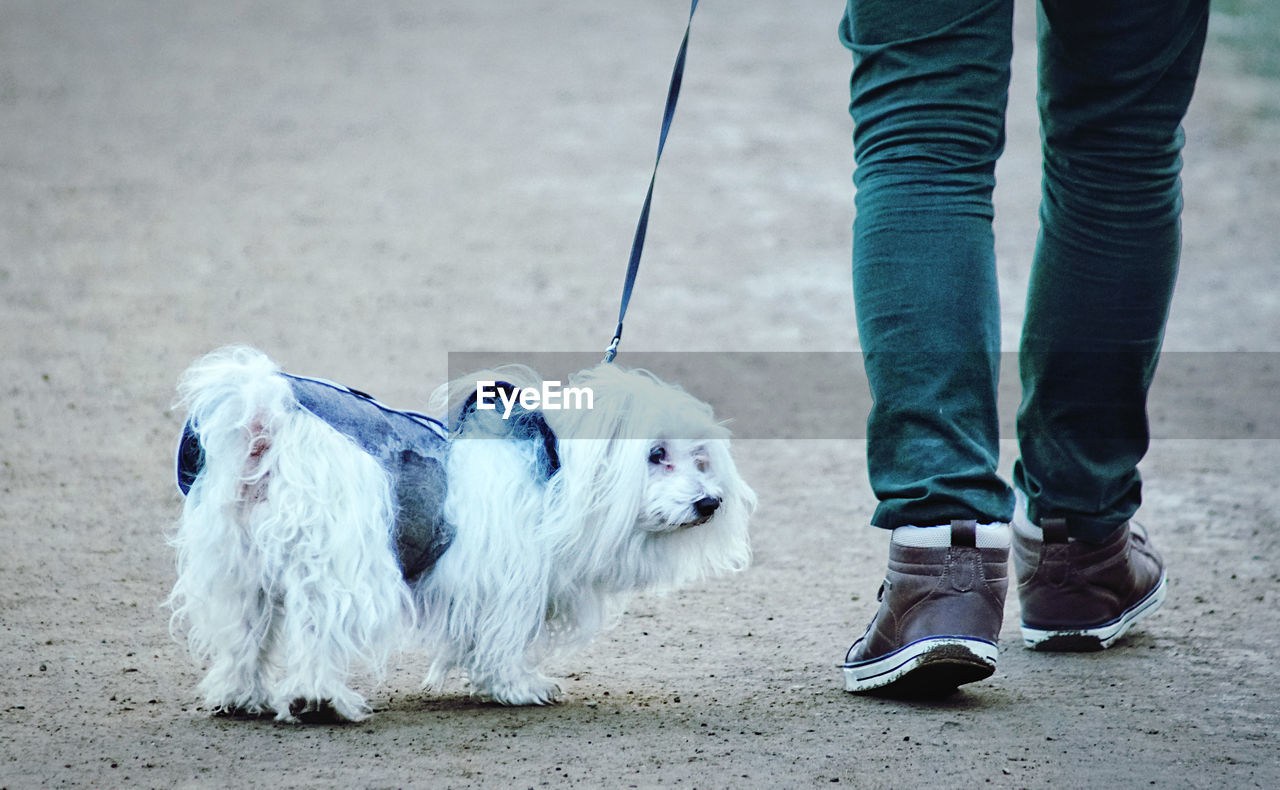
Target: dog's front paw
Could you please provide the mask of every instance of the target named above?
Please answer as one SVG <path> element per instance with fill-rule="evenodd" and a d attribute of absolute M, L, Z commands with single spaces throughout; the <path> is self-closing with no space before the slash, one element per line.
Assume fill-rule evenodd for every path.
<path fill-rule="evenodd" d="M 559 703 L 562 693 L 559 684 L 539 674 L 532 674 L 526 677 L 512 678 L 505 678 L 477 689 L 476 696 L 499 704 L 514 706 L 549 705 Z"/>

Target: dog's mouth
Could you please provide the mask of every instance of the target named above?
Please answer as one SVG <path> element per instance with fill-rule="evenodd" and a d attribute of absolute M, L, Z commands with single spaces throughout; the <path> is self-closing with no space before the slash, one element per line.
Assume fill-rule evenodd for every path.
<path fill-rule="evenodd" d="M 698 515 L 691 521 L 686 522 L 678 527 L 681 529 L 689 528 L 707 523 L 714 517 L 714 514 Z"/>
<path fill-rule="evenodd" d="M 648 531 L 657 534 L 672 534 L 695 528 L 708 522 L 713 518 L 714 514 L 696 515 L 691 520 L 674 523 L 667 521 L 650 522 L 646 524 L 642 521 L 641 526 Z"/>
<path fill-rule="evenodd" d="M 705 515 L 697 515 L 691 520 L 679 523 L 671 526 L 668 531 L 675 532 L 686 530 L 706 523 L 714 517 L 714 514 L 707 514 Z"/>

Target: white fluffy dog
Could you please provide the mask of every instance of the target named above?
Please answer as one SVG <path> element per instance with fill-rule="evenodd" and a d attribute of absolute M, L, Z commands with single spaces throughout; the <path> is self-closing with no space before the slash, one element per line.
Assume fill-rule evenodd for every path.
<path fill-rule="evenodd" d="M 358 391 L 284 374 L 266 356 L 249 348 L 230 348 L 208 355 L 185 372 L 178 391 L 190 417 L 179 453 L 180 484 L 188 494 L 173 543 L 177 551 L 178 578 L 169 599 L 175 632 L 185 625 L 190 651 L 209 668 L 199 687 L 215 713 L 275 717 L 279 720 L 360 720 L 371 710 L 348 678 L 361 665 L 381 676 L 391 655 L 405 648 L 424 647 L 432 656 L 424 685 L 438 688 L 455 668 L 466 674 L 476 695 L 509 705 L 555 702 L 560 688 L 538 668 L 554 652 L 582 646 L 619 614 L 632 592 L 670 589 L 713 574 L 744 569 L 749 561 L 747 522 L 756 499 L 731 460 L 727 430 L 713 420 L 711 407 L 644 372 L 603 365 L 578 373 L 568 384 L 594 392 L 592 408 L 520 412 L 520 429 L 502 420 L 503 410 L 455 409 L 452 429 L 420 415 L 390 410 Z M 320 408 L 327 398 L 364 416 L 331 415 Z"/>

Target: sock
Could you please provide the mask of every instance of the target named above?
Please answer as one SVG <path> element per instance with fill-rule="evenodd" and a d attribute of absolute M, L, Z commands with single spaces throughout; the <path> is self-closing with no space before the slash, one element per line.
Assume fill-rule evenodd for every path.
<path fill-rule="evenodd" d="M 951 528 L 948 524 L 928 527 L 906 526 L 898 527 L 892 530 L 892 542 L 905 546 L 926 548 L 951 546 Z M 1009 524 L 998 522 L 989 524 L 978 524 L 976 530 L 976 544 L 978 548 L 987 548 L 1008 549 L 1011 543 L 1011 532 Z"/>

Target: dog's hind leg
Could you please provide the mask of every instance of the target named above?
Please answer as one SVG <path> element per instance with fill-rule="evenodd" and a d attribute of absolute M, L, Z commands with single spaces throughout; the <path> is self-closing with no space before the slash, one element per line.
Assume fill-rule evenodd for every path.
<path fill-rule="evenodd" d="M 254 531 L 254 520 L 275 506 L 266 500 L 272 477 L 272 449 L 277 432 L 298 409 L 288 386 L 265 356 L 247 349 L 230 349 L 207 356 L 187 371 L 179 388 L 189 412 L 188 427 L 198 438 L 201 458 L 185 502 L 178 528 L 170 541 L 177 551 L 178 578 L 167 603 L 174 608 L 170 628 L 176 633 L 185 622 L 191 655 L 209 666 L 199 688 L 216 714 L 257 715 L 270 711 L 264 660 L 273 622 L 272 592 L 277 566 L 273 566 L 272 544 Z"/>
<path fill-rule="evenodd" d="M 243 717 L 252 718 L 271 714 L 273 709 L 269 706 L 264 662 L 268 649 L 264 641 L 270 629 L 270 606 L 263 591 L 258 590 L 244 594 L 243 601 L 254 601 L 235 622 L 226 622 L 220 630 L 222 637 L 212 649 L 210 667 L 199 686 L 214 714 L 237 718 Z"/>
<path fill-rule="evenodd" d="M 396 511 L 390 478 L 376 460 L 328 425 L 301 410 L 272 438 L 272 465 L 266 499 L 271 506 L 255 517 L 254 531 L 263 550 L 274 558 L 278 570 L 273 580 L 279 604 L 276 639 L 270 697 L 279 721 L 362 720 L 370 712 L 364 698 L 349 686 L 349 677 L 359 664 L 382 676 L 390 653 L 400 646 L 412 621 L 409 593 L 396 560 L 392 538 Z"/>
<path fill-rule="evenodd" d="M 188 497 L 180 529 L 174 541 L 179 550 L 179 575 L 169 601 L 175 606 L 174 625 L 186 620 L 188 644 L 193 655 L 210 665 L 198 687 L 214 713 L 253 716 L 269 711 L 261 661 L 263 640 L 270 626 L 270 604 L 260 585 L 260 557 L 248 540 L 242 525 L 234 517 L 237 508 L 218 507 L 219 497 L 210 495 L 207 487 L 220 482 L 206 475 L 197 481 Z"/>

